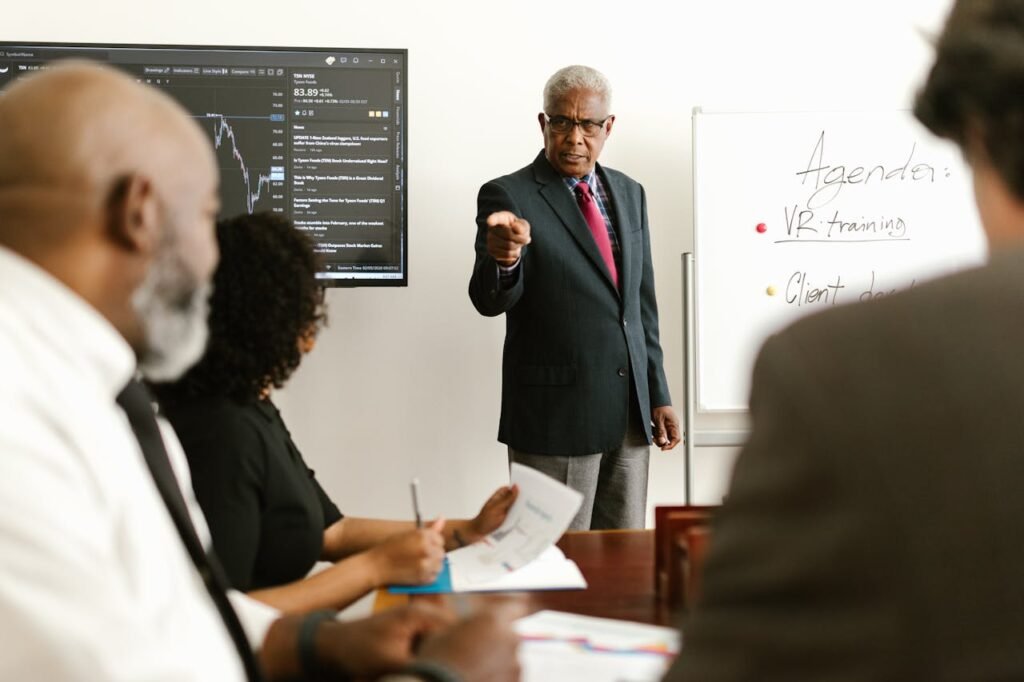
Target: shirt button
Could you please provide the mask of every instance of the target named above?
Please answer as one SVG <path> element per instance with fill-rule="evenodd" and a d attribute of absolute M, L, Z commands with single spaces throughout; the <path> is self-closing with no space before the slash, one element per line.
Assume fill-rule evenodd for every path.
<path fill-rule="evenodd" d="M 618 376 L 623 377 L 625 377 L 627 373 L 626 374 L 626 369 L 620 367 L 617 371 Z"/>
<path fill-rule="evenodd" d="M 628 326 L 628 321 L 625 320 L 624 319 L 622 324 L 624 328 L 627 328 Z"/>

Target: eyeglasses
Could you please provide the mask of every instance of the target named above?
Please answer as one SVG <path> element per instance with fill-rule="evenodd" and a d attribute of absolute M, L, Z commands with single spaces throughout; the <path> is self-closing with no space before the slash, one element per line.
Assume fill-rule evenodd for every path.
<path fill-rule="evenodd" d="M 547 124 L 554 133 L 561 134 L 569 134 L 575 126 L 579 126 L 582 134 L 587 137 L 591 137 L 596 135 L 604 128 L 605 124 L 611 117 L 611 115 L 600 121 L 595 121 L 587 119 L 580 120 L 576 120 L 561 116 L 547 116 Z"/>

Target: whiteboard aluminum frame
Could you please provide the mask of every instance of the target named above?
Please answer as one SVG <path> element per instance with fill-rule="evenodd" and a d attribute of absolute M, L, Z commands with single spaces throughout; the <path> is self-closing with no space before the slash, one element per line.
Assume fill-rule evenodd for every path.
<path fill-rule="evenodd" d="M 684 467 L 685 478 L 684 495 L 685 504 L 692 504 L 692 487 L 691 483 L 693 453 L 694 447 L 718 447 L 741 446 L 746 442 L 749 433 L 748 429 L 696 431 L 697 414 L 696 393 L 696 304 L 694 270 L 694 252 L 684 252 L 682 256 L 683 347 L 684 389 L 683 425 Z"/>

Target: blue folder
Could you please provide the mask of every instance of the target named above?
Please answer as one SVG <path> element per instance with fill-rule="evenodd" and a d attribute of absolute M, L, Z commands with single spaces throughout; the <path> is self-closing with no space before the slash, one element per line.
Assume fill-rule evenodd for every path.
<path fill-rule="evenodd" d="M 393 585 L 388 587 L 388 592 L 396 594 L 440 594 L 453 592 L 451 578 L 450 566 L 446 556 L 443 563 L 442 568 L 436 579 L 431 583 L 423 585 Z"/>

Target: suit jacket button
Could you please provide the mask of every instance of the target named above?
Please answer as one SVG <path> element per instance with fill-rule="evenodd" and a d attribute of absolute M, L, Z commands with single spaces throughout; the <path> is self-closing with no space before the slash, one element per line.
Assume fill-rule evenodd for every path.
<path fill-rule="evenodd" d="M 617 371 L 618 376 L 623 377 L 625 377 L 627 373 L 625 368 L 619 368 Z"/>

